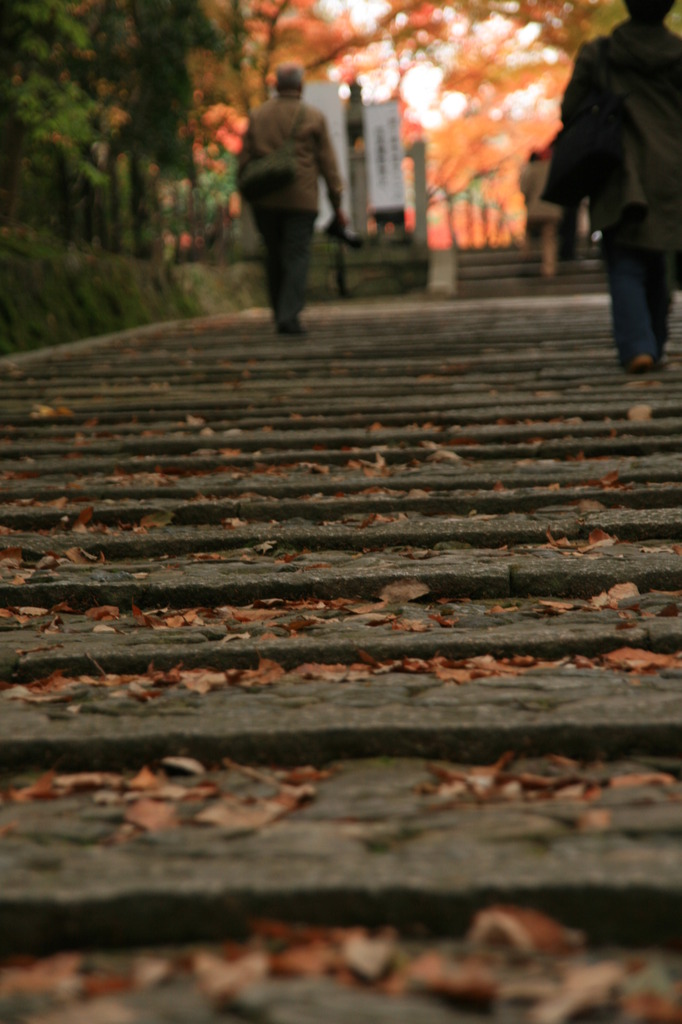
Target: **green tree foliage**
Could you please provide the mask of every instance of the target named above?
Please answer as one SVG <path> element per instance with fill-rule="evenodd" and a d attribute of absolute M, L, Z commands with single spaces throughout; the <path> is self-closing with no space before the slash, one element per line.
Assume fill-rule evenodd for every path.
<path fill-rule="evenodd" d="M 86 145 L 93 137 L 91 120 L 92 102 L 68 70 L 68 55 L 87 44 L 87 32 L 64 0 L 13 0 L 0 5 L 0 72 L 0 133 L 2 140 L 0 155 L 0 217 L 12 217 L 17 209 L 22 161 L 25 155 L 29 161 L 47 147 L 65 150 Z"/>

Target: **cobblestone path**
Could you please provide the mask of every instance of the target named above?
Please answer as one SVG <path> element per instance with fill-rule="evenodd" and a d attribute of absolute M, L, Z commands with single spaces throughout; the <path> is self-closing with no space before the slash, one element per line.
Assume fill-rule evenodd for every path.
<path fill-rule="evenodd" d="M 614 364 L 606 299 L 597 298 L 328 306 L 310 313 L 315 327 L 303 342 L 281 342 L 262 311 L 149 328 L 0 362 L 0 958 L 0 1024 L 88 1024 L 416 1022 L 523 1021 L 681 1021 L 682 834 L 682 314 L 674 310 L 670 360 L 663 370 L 628 378 Z"/>

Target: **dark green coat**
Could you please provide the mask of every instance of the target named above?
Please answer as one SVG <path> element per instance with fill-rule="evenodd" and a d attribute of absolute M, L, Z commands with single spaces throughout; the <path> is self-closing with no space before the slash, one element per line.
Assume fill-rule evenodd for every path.
<path fill-rule="evenodd" d="M 593 231 L 614 228 L 616 239 L 623 244 L 658 250 L 682 250 L 682 38 L 668 31 L 662 24 L 650 25 L 628 21 L 617 26 L 609 38 L 610 86 L 615 91 L 627 94 L 624 133 L 625 164 L 611 175 L 598 195 L 592 199 L 590 208 Z M 593 40 L 583 46 L 577 57 L 573 74 L 562 103 L 562 117 L 565 122 L 585 101 L 593 86 L 605 84 L 600 68 L 598 40 Z"/>

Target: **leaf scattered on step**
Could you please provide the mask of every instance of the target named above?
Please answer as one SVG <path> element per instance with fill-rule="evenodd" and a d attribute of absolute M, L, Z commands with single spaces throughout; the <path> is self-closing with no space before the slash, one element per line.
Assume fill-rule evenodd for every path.
<path fill-rule="evenodd" d="M 500 945 L 526 952 L 534 951 L 557 954 L 574 950 L 584 944 L 585 938 L 581 932 L 567 928 L 548 916 L 536 910 L 509 905 L 500 905 L 487 908 L 476 914 L 467 937 L 471 942 L 486 945 Z"/>

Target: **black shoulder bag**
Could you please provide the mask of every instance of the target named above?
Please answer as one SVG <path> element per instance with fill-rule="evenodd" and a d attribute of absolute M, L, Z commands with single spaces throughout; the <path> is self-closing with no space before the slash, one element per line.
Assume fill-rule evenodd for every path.
<path fill-rule="evenodd" d="M 303 116 L 303 106 L 299 105 L 290 133 L 281 146 L 269 154 L 251 159 L 241 170 L 238 180 L 238 187 L 243 197 L 249 201 L 257 200 L 283 187 L 293 181 L 297 170 L 294 147 L 295 134 Z"/>
<path fill-rule="evenodd" d="M 553 141 L 551 165 L 542 199 L 564 206 L 575 206 L 586 196 L 595 197 L 604 186 L 610 175 L 623 162 L 623 144 L 622 135 L 625 95 L 616 93 L 611 89 L 608 62 L 608 38 L 604 37 L 599 42 L 600 65 L 606 85 L 604 89 L 594 89 L 587 101 L 568 121 Z"/>

